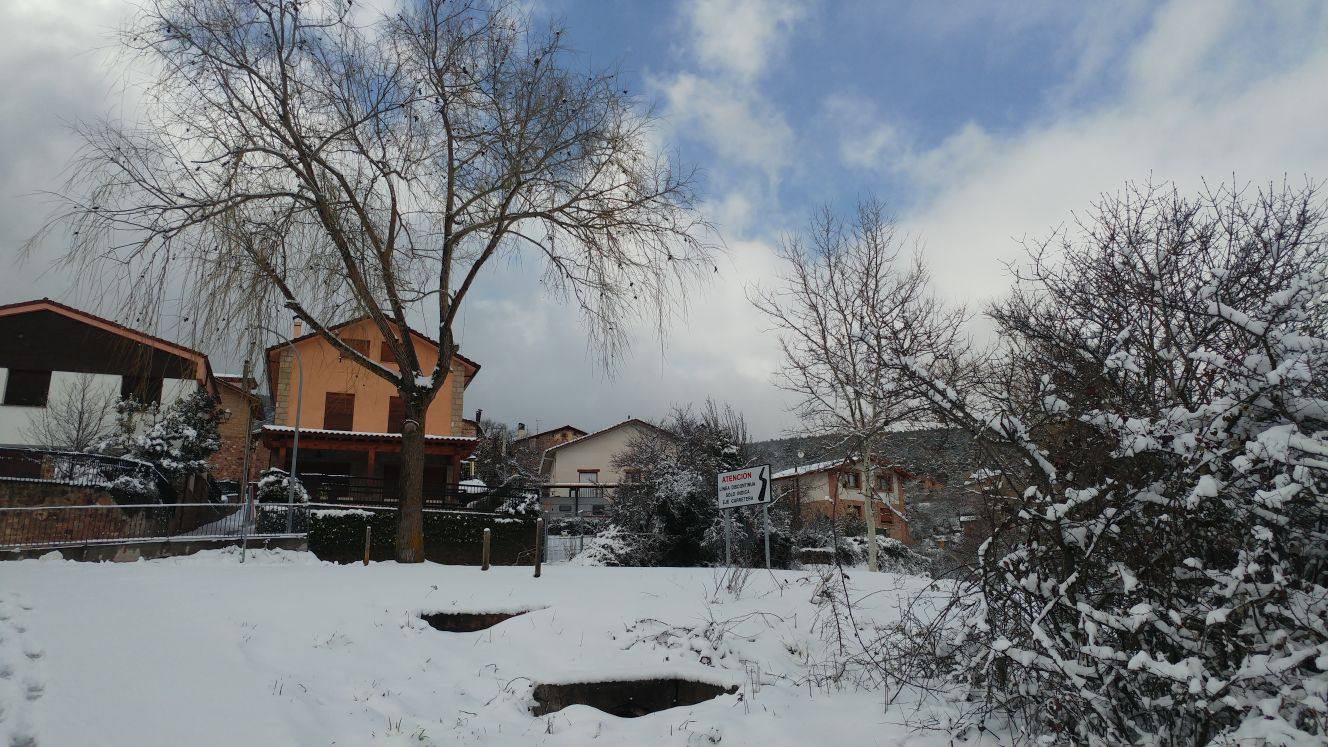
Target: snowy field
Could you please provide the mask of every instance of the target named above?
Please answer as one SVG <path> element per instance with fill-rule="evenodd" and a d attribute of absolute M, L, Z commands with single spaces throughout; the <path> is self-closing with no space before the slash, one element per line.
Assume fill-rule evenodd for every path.
<path fill-rule="evenodd" d="M 713 569 L 624 569 L 551 566 L 536 580 L 528 567 L 492 569 L 424 564 L 331 565 L 303 553 L 253 552 L 243 566 L 232 551 L 213 551 L 182 558 L 123 564 L 75 563 L 49 557 L 0 565 L 0 747 L 53 747 L 67 745 L 639 745 L 952 745 L 942 733 L 911 731 L 900 722 L 918 713 L 915 705 L 897 703 L 885 709 L 881 692 L 823 684 L 825 604 L 815 604 L 820 577 L 812 572 L 752 572 L 740 589 L 730 590 Z M 739 687 L 736 693 L 635 718 L 621 718 L 581 704 L 541 717 L 531 716 L 534 684 L 651 678 L 674 677 Z M 924 587 L 923 578 L 854 572 L 851 579 L 860 620 L 888 621 L 901 595 Z M 441 632 L 422 621 L 421 614 L 436 612 L 511 612 L 530 610 L 479 633 Z"/>

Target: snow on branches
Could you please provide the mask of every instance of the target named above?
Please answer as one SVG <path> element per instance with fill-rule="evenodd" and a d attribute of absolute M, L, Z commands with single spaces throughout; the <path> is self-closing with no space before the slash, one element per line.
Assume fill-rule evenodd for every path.
<path fill-rule="evenodd" d="M 1030 247 L 1031 260 L 1012 295 L 989 311 L 1008 344 L 982 392 L 956 393 L 920 364 L 897 360 L 945 419 L 980 435 L 998 469 L 986 483 L 997 526 L 943 619 L 943 644 L 913 654 L 933 657 L 983 703 L 976 718 L 1013 717 L 1033 736 L 1093 744 L 1224 744 L 1258 736 L 1280 745 L 1328 737 L 1328 459 L 1328 239 L 1328 207 L 1313 187 L 1250 192 L 1221 188 L 1193 198 L 1146 186 L 1104 200 L 1072 230 Z"/>

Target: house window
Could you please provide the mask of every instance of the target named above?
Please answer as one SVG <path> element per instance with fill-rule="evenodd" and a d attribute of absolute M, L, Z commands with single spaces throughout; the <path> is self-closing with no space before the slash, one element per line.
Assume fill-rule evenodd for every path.
<path fill-rule="evenodd" d="M 329 392 L 325 396 L 324 429 L 333 430 L 349 431 L 353 430 L 353 416 L 355 395 Z"/>
<path fill-rule="evenodd" d="M 350 338 L 342 338 L 342 342 L 346 345 L 367 358 L 369 356 L 370 346 L 368 339 Z M 343 359 L 346 357 L 343 353 L 340 357 Z"/>
<path fill-rule="evenodd" d="M 51 377 L 51 371 L 18 370 L 11 369 L 8 374 L 4 397 L 4 405 L 44 407 L 47 403 Z"/>
<path fill-rule="evenodd" d="M 379 348 L 379 361 L 388 364 L 396 365 L 398 362 L 390 346 L 387 341 L 381 341 Z"/>
<path fill-rule="evenodd" d="M 161 402 L 163 387 L 163 379 L 159 377 L 121 376 L 121 390 L 120 395 L 122 399 L 133 400 L 143 404 L 157 404 Z"/>
<path fill-rule="evenodd" d="M 642 480 L 641 470 L 634 468 L 629 468 L 624 471 L 624 481 L 627 483 L 640 483 Z"/>
<path fill-rule="evenodd" d="M 860 486 L 860 474 L 855 471 L 842 474 L 841 483 L 844 487 L 852 489 L 858 489 Z"/>
<path fill-rule="evenodd" d="M 573 509 L 573 506 L 569 504 L 558 504 L 558 511 L 561 513 L 571 513 Z"/>
<path fill-rule="evenodd" d="M 404 425 L 404 405 L 400 397 L 396 396 L 390 396 L 389 401 L 386 433 L 401 433 Z"/>

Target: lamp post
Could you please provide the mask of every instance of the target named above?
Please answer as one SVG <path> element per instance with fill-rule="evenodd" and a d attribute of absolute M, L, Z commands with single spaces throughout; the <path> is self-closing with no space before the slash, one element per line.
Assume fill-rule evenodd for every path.
<path fill-rule="evenodd" d="M 288 478 L 288 507 L 286 524 L 288 534 L 293 532 L 293 509 L 296 489 L 302 396 L 303 369 L 300 353 L 290 337 L 259 324 L 258 328 L 276 336 L 289 346 L 296 362 L 298 375 L 297 382 L 296 404 L 291 462 Z"/>

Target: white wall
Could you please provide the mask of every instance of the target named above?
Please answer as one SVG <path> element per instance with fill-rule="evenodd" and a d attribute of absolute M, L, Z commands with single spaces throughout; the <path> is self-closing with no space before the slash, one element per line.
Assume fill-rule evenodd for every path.
<path fill-rule="evenodd" d="M 630 423 L 602 434 L 587 436 L 557 448 L 547 457 L 553 460 L 550 482 L 559 483 L 574 483 L 579 481 L 578 469 L 599 469 L 598 480 L 600 484 L 614 484 L 621 481 L 621 473 L 612 466 L 613 457 L 624 450 L 635 436 L 647 428 L 637 423 Z"/>
<path fill-rule="evenodd" d="M 56 402 L 68 395 L 71 389 L 86 385 L 113 403 L 120 395 L 122 377 L 118 375 L 53 371 L 48 396 L 48 403 Z M 45 408 L 0 405 L 0 444 L 44 446 L 49 445 L 34 442 L 29 433 L 33 418 L 41 416 Z M 183 397 L 197 390 L 199 386 L 195 380 L 165 378 L 162 384 L 162 408 L 167 407 Z M 0 367 L 0 396 L 4 391 L 8 377 L 8 370 Z"/>
<path fill-rule="evenodd" d="M 199 388 L 198 381 L 191 379 L 182 379 L 164 378 L 163 383 L 161 402 L 162 408 L 168 407 L 183 397 L 192 393 Z"/>
<path fill-rule="evenodd" d="M 117 375 L 77 373 L 53 370 L 47 399 L 48 403 L 57 402 L 79 388 L 85 386 L 89 387 L 94 395 L 106 398 L 108 402 L 114 402 L 120 395 L 121 377 Z M 28 432 L 34 419 L 42 415 L 46 408 L 0 405 L 0 444 L 44 446 L 48 444 L 37 443 Z M 0 368 L 0 392 L 4 391 L 8 377 L 7 369 Z"/>

